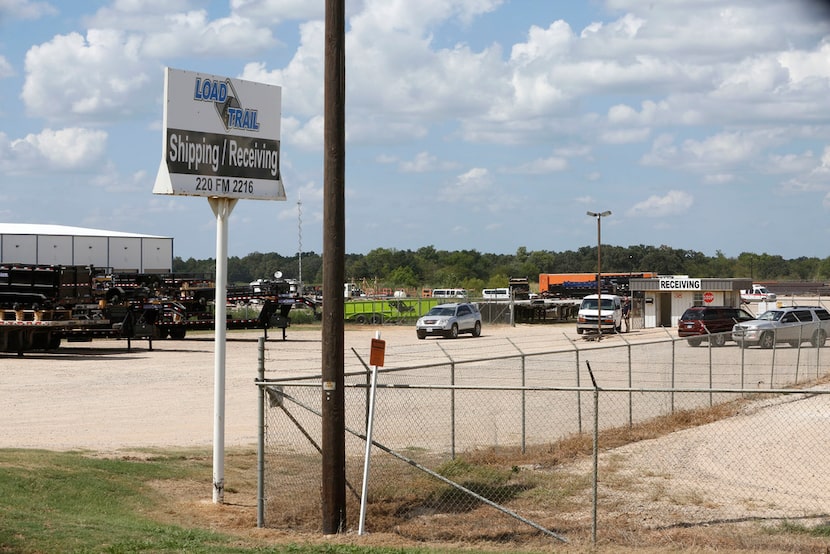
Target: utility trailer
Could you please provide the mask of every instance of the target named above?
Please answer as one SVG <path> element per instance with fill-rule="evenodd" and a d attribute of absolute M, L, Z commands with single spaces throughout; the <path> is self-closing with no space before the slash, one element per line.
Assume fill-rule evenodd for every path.
<path fill-rule="evenodd" d="M 168 337 L 179 340 L 184 339 L 188 331 L 215 330 L 215 319 L 212 313 L 206 311 L 192 312 L 180 302 L 162 302 L 160 306 L 159 319 L 155 322 L 160 338 Z M 267 330 L 271 328 L 282 329 L 282 339 L 286 340 L 286 330 L 290 325 L 290 319 L 288 315 L 295 302 L 294 299 L 279 299 L 265 298 L 256 317 L 246 318 L 235 318 L 227 317 L 226 322 L 226 329 L 230 330 L 249 329 L 263 329 L 267 335 Z"/>
<path fill-rule="evenodd" d="M 426 314 L 433 306 L 453 300 L 445 298 L 371 298 L 364 297 L 357 299 L 347 299 L 344 303 L 344 321 L 361 324 L 413 323 L 420 317 Z"/>

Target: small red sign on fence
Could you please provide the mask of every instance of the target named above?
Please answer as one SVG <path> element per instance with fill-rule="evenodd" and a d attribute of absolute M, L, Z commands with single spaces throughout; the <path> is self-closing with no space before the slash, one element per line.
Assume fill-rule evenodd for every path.
<path fill-rule="evenodd" d="M 370 356 L 370 365 L 375 366 L 381 367 L 384 365 L 385 349 L 385 341 L 380 339 L 371 339 Z"/>

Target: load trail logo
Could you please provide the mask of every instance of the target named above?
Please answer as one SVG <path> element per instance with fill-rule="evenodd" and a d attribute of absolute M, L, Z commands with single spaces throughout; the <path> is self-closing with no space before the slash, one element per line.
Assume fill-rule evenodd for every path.
<path fill-rule="evenodd" d="M 203 79 L 199 77 L 195 78 L 194 100 L 213 103 L 220 118 L 226 130 L 239 129 L 259 132 L 258 111 L 254 109 L 246 109 L 242 105 L 230 79 L 222 81 L 215 79 Z"/>

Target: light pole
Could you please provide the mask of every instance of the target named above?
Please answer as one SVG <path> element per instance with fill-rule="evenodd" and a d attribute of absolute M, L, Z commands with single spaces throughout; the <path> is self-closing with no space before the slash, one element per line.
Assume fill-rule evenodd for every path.
<path fill-rule="evenodd" d="M 597 340 L 601 340 L 602 336 L 602 306 L 601 283 L 601 218 L 603 217 L 610 216 L 612 212 L 610 210 L 602 212 L 594 212 L 588 211 L 587 216 L 596 218 L 597 224 L 597 309 Z"/>

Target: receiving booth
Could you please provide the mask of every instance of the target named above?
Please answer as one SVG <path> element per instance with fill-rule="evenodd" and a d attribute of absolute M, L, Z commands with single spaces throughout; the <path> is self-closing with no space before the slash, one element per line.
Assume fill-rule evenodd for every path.
<path fill-rule="evenodd" d="M 630 289 L 634 306 L 632 315 L 642 319 L 634 328 L 676 327 L 679 319 L 687 308 L 694 306 L 726 306 L 737 307 L 741 305 L 741 290 L 751 288 L 752 279 L 697 278 L 681 275 L 673 276 L 659 276 L 655 278 L 633 278 L 630 282 Z"/>

